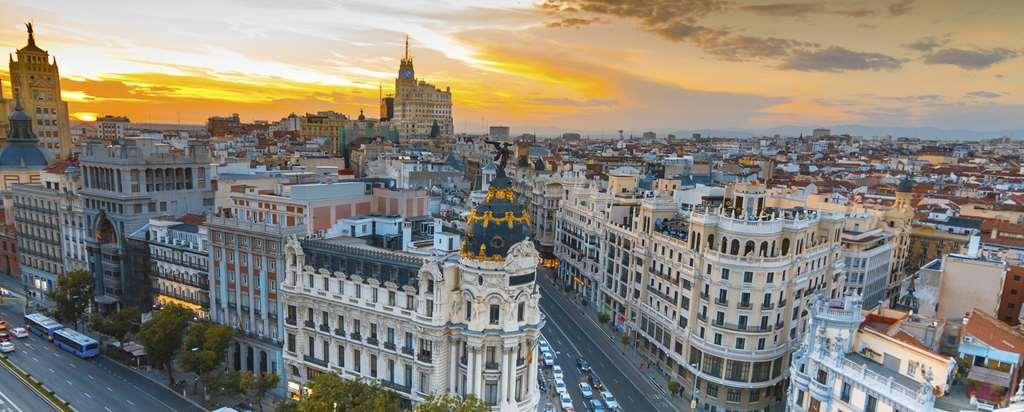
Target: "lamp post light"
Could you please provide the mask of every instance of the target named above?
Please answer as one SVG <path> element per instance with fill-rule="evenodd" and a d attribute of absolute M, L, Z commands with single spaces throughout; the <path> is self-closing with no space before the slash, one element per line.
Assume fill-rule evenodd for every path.
<path fill-rule="evenodd" d="M 694 368 L 693 373 L 693 388 L 691 394 L 691 404 L 690 406 L 692 411 L 696 411 L 698 404 L 697 398 L 698 390 L 698 380 L 699 362 L 690 365 Z"/>

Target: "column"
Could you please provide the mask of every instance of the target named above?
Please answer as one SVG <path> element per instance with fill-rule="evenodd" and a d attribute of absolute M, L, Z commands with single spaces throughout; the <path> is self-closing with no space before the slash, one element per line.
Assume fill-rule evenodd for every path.
<path fill-rule="evenodd" d="M 477 395 L 476 391 L 477 385 L 477 348 L 473 347 L 468 347 L 470 352 L 467 356 L 467 387 L 463 389 L 466 394 L 472 394 Z"/>
<path fill-rule="evenodd" d="M 484 381 L 483 377 L 484 361 L 484 355 L 483 351 L 479 349 L 475 351 L 474 356 L 476 357 L 474 377 L 475 377 L 475 392 L 482 400 L 484 397 Z"/>
<path fill-rule="evenodd" d="M 517 375 L 517 366 L 515 362 L 515 353 L 514 348 L 506 348 L 506 355 L 508 367 L 505 385 L 506 389 L 506 399 L 513 403 L 515 402 L 515 379 Z"/>
<path fill-rule="evenodd" d="M 458 352 L 459 342 L 456 338 L 449 341 L 450 349 L 450 359 L 448 392 L 455 392 L 456 385 L 457 381 L 456 381 L 458 374 Z"/>
<path fill-rule="evenodd" d="M 498 384 L 498 401 L 497 403 L 499 407 L 507 401 L 507 396 L 508 392 L 507 388 L 507 384 L 509 365 L 507 353 L 507 349 L 503 346 L 499 348 L 501 350 L 500 355 L 500 372 Z"/>

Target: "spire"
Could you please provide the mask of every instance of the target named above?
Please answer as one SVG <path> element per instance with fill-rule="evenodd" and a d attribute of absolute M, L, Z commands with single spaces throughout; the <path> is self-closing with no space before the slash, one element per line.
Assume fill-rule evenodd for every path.
<path fill-rule="evenodd" d="M 35 46 L 35 43 L 33 27 L 32 22 L 29 22 L 25 23 L 27 29 L 28 35 L 28 45 L 31 46 Z"/>
<path fill-rule="evenodd" d="M 409 60 L 409 37 L 407 33 L 405 41 L 405 53 L 404 58 L 405 60 Z M 31 42 L 31 25 L 29 25 L 30 40 Z"/>

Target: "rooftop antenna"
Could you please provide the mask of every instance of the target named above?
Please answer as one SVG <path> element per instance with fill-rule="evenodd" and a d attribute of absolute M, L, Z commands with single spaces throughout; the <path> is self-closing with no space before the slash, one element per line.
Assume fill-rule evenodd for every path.
<path fill-rule="evenodd" d="M 405 60 L 409 60 L 409 36 L 407 33 L 405 41 L 405 53 L 404 58 Z"/>

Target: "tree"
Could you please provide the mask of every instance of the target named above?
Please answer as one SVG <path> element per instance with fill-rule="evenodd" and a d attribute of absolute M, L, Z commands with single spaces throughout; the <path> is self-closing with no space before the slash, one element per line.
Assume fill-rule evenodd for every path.
<path fill-rule="evenodd" d="M 667 388 L 672 395 L 678 395 L 680 391 L 681 387 L 680 383 L 675 381 L 669 381 L 667 385 Z"/>
<path fill-rule="evenodd" d="M 343 379 L 335 373 L 323 373 L 313 379 L 310 385 L 310 394 L 298 402 L 297 409 L 302 412 L 355 411 L 378 412 L 388 412 L 400 410 L 400 401 L 397 395 L 383 387 L 378 383 L 369 384 L 355 380 Z"/>
<path fill-rule="evenodd" d="M 119 311 L 106 316 L 94 315 L 90 322 L 90 328 L 98 332 L 102 333 L 122 342 L 130 335 L 139 331 L 140 311 L 134 307 L 126 307 Z"/>
<path fill-rule="evenodd" d="M 182 368 L 186 371 L 194 373 L 201 377 L 205 385 L 209 385 L 210 378 L 209 373 L 218 369 L 223 360 L 232 336 L 232 330 L 229 326 L 205 322 L 192 324 L 189 328 L 182 346 L 183 353 L 180 360 Z"/>
<path fill-rule="evenodd" d="M 219 375 L 212 378 L 209 386 L 210 390 L 214 393 L 226 396 L 231 396 L 241 394 L 241 374 L 237 371 L 230 371 Z"/>
<path fill-rule="evenodd" d="M 620 341 L 623 345 L 627 345 L 630 343 L 630 339 L 628 335 L 626 334 L 622 335 L 621 334 Z"/>
<path fill-rule="evenodd" d="M 47 295 L 55 303 L 54 316 L 60 323 L 72 323 L 77 330 L 78 322 L 89 307 L 93 299 L 94 282 L 91 273 L 83 270 L 75 270 L 59 277 L 56 287 Z"/>
<path fill-rule="evenodd" d="M 171 385 L 175 382 L 173 378 L 173 360 L 176 354 L 181 347 L 188 323 L 193 316 L 193 312 L 187 308 L 173 303 L 165 306 L 154 314 L 150 320 L 143 324 L 137 336 L 144 347 L 151 364 L 165 368 L 168 374 L 168 378 Z"/>
<path fill-rule="evenodd" d="M 245 370 L 241 375 L 239 385 L 240 391 L 250 397 L 255 401 L 260 412 L 263 411 L 262 401 L 266 394 L 277 385 L 279 378 L 276 373 L 264 374 L 257 375 Z"/>
<path fill-rule="evenodd" d="M 442 396 L 428 395 L 422 403 L 416 406 L 415 412 L 487 412 L 492 409 L 482 400 L 472 395 L 466 395 L 465 397 L 449 394 L 445 394 Z"/>

